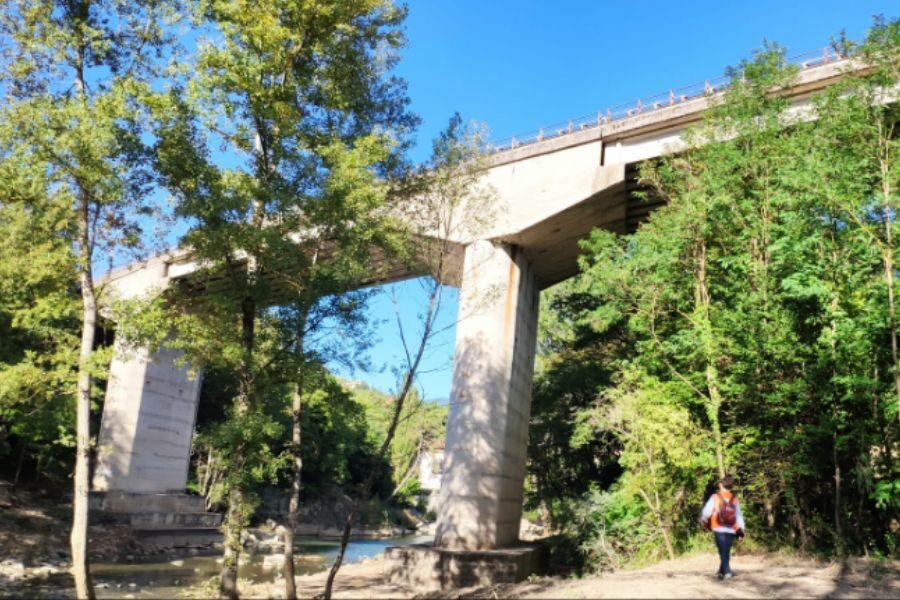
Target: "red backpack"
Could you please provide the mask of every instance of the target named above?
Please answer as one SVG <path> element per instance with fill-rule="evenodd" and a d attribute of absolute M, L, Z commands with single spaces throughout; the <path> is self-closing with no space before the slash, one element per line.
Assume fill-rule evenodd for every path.
<path fill-rule="evenodd" d="M 716 515 L 719 526 L 730 527 L 735 527 L 737 520 L 737 507 L 734 501 L 734 495 L 731 499 L 727 500 L 720 494 L 716 494 L 719 498 L 719 504 Z"/>

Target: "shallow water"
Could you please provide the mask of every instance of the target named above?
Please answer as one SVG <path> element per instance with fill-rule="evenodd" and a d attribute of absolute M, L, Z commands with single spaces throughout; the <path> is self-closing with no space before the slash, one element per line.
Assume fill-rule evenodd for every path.
<path fill-rule="evenodd" d="M 186 587 L 205 582 L 218 574 L 221 567 L 221 551 L 193 556 L 181 556 L 155 557 L 127 562 L 92 562 L 91 571 L 98 598 L 176 598 Z M 314 538 L 295 540 L 295 571 L 297 575 L 318 573 L 330 567 L 338 551 L 339 544 L 338 540 L 323 540 Z M 412 535 L 387 539 L 368 539 L 352 540 L 348 545 L 344 560 L 345 564 L 356 562 L 382 554 L 387 547 L 427 542 L 432 538 Z M 239 577 L 255 583 L 274 580 L 281 572 L 280 555 L 252 554 L 239 566 Z M 56 582 L 51 578 L 23 591 L 43 596 L 54 596 L 60 582 Z"/>

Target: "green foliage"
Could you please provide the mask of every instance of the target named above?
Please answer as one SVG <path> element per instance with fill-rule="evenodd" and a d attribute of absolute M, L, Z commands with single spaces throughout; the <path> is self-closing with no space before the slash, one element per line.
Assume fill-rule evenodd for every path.
<path fill-rule="evenodd" d="M 900 82 L 900 23 L 877 21 L 865 45 L 847 50 L 874 66 L 867 74 L 852 74 L 813 99 L 816 120 L 789 110 L 786 96 L 771 91 L 789 88 L 797 71 L 786 65 L 783 49 L 771 45 L 732 71 L 732 85 L 686 136 L 687 148 L 641 167 L 644 195 L 667 201 L 630 237 L 599 231 L 583 242 L 582 276 L 553 292 L 553 310 L 543 328 L 541 371 L 536 381 L 534 423 L 539 451 L 531 454 L 530 471 L 537 483 L 528 502 L 562 516 L 561 504 L 579 516 L 568 529 L 581 540 L 588 559 L 603 568 L 689 549 L 695 542 L 697 517 L 707 485 L 723 470 L 736 474 L 750 535 L 765 545 L 791 544 L 805 550 L 895 552 L 895 528 L 898 436 L 897 319 L 894 304 L 897 194 L 900 172 L 897 104 L 883 104 L 881 90 Z M 587 477 L 568 464 L 564 454 L 590 448 L 582 464 L 617 462 L 624 472 L 613 485 L 586 492 Z M 563 465 L 562 474 L 576 473 L 571 492 L 552 489 L 549 464 Z"/>
<path fill-rule="evenodd" d="M 75 385 L 78 339 L 78 295 L 72 283 L 76 278 L 73 257 L 64 237 L 56 235 L 66 215 L 67 207 L 44 202 L 14 201 L 14 195 L 25 189 L 21 173 L 0 177 L 0 194 L 7 200 L 0 201 L 0 252 L 4 256 L 0 266 L 0 458 L 9 457 L 7 476 L 14 477 L 21 472 L 22 460 L 34 461 L 40 474 L 63 475 L 71 468 L 70 447 L 75 443 L 70 429 L 74 418 L 72 401 Z M 40 186 L 35 182 L 33 193 L 42 194 Z"/>
<path fill-rule="evenodd" d="M 404 405 L 394 437 L 390 446 L 389 462 L 393 480 L 393 488 L 387 491 L 405 501 L 411 501 L 418 493 L 418 462 L 422 453 L 433 449 L 436 443 L 443 440 L 448 410 L 446 405 L 422 401 L 413 389 Z M 382 445 L 387 434 L 395 401 L 394 397 L 371 389 L 360 387 L 353 390 L 353 397 L 362 407 L 368 427 L 368 440 L 374 449 Z"/>
<path fill-rule="evenodd" d="M 71 452 L 62 448 L 74 445 L 75 399 L 82 404 L 78 419 L 80 465 L 78 505 L 86 496 L 87 455 L 90 431 L 90 402 L 103 394 L 90 380 L 103 379 L 110 353 L 93 351 L 91 345 L 106 341 L 95 329 L 97 291 L 90 279 L 97 257 L 118 261 L 121 251 L 132 252 L 144 241 L 139 219 L 154 210 L 148 191 L 151 176 L 145 141 L 147 106 L 158 71 L 150 58 L 168 42 L 165 27 L 173 23 L 173 2 L 9 0 L 0 12 L 0 87 L 5 99 L 0 111 L 0 226 L 4 259 L 0 271 L 0 438 L 17 437 L 20 459 L 31 454 L 40 471 L 50 463 L 68 467 Z M 79 329 L 84 327 L 86 342 L 79 355 Z M 79 294 L 84 297 L 82 311 L 78 306 Z M 58 468 L 45 474 L 60 475 Z"/>

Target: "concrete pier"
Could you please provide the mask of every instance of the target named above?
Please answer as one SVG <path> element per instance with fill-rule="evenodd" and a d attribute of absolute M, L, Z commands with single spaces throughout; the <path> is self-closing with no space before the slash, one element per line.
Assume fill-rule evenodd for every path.
<path fill-rule="evenodd" d="M 127 355 L 118 348 L 111 364 L 97 454 L 97 463 L 93 480 L 93 490 L 100 491 L 138 492 L 152 494 L 184 491 L 187 483 L 191 443 L 202 378 L 201 374 L 191 375 L 186 368 L 177 364 L 178 352 L 166 349 L 150 354 L 144 350 Z"/>
<path fill-rule="evenodd" d="M 538 309 L 538 290 L 534 276 L 522 252 L 515 246 L 495 245 L 488 241 L 479 241 L 468 246 L 466 252 L 457 337 L 441 493 L 441 503 L 435 546 L 469 550 L 493 549 L 517 541 L 521 517 Z"/>
<path fill-rule="evenodd" d="M 521 581 L 545 566 L 545 553 L 539 544 L 521 544 L 518 539 L 522 508 L 538 310 L 539 290 L 533 269 L 519 247 L 479 240 L 466 248 L 460 300 L 453 378 L 436 538 L 433 546 L 421 545 L 387 549 L 387 572 L 390 580 L 412 586 L 419 591 L 436 591 L 467 586 Z"/>

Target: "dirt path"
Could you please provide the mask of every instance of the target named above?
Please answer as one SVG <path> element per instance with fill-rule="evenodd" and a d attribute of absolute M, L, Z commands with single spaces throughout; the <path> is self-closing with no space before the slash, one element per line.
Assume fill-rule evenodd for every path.
<path fill-rule="evenodd" d="M 900 563 L 857 559 L 829 563 L 774 555 L 744 555 L 733 558 L 733 567 L 738 576 L 728 582 L 721 582 L 713 574 L 717 565 L 715 556 L 711 553 L 661 563 L 640 570 L 624 571 L 579 579 L 541 578 L 528 582 L 487 588 L 456 590 L 451 593 L 425 596 L 431 598 L 766 598 L 900 598 Z M 382 573 L 384 562 L 380 558 L 348 566 L 342 569 L 336 584 L 335 598 L 417 598 L 415 591 L 387 584 Z M 311 597 L 321 592 L 324 585 L 325 574 L 297 577 L 298 594 L 303 597 Z M 283 584 L 277 583 L 258 585 L 244 591 L 244 597 L 282 598 Z"/>
<path fill-rule="evenodd" d="M 717 566 L 716 558 L 710 553 L 661 563 L 644 569 L 620 572 L 577 580 L 563 580 L 548 578 L 472 593 L 470 597 L 492 596 L 491 591 L 499 597 L 536 598 L 834 598 L 900 598 L 900 565 L 857 559 L 828 563 L 769 555 L 737 556 L 731 562 L 737 577 L 722 583 L 713 574 Z"/>

